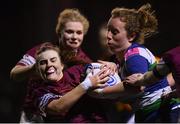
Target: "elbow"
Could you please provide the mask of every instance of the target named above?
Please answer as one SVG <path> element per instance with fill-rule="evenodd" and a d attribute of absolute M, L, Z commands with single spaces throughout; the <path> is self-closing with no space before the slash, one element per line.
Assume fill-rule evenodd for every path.
<path fill-rule="evenodd" d="M 47 108 L 47 112 L 51 114 L 57 115 L 66 116 L 69 110 L 69 109 L 64 106 L 61 105 L 61 106 L 57 104 L 49 104 Z"/>
<path fill-rule="evenodd" d="M 10 79 L 16 82 L 21 82 L 22 81 L 20 77 L 19 79 L 18 77 L 14 69 L 15 68 L 13 68 L 10 73 Z"/>
<path fill-rule="evenodd" d="M 16 77 L 16 75 L 14 69 L 15 68 L 13 68 L 10 73 L 10 79 L 15 80 L 13 81 L 18 81 Z"/>
<path fill-rule="evenodd" d="M 61 107 L 59 107 L 57 106 L 55 110 L 57 114 L 62 115 L 60 116 L 65 116 L 68 112 L 69 110 L 65 108 Z"/>
<path fill-rule="evenodd" d="M 22 73 L 26 73 L 27 72 L 23 72 L 24 68 L 24 67 L 18 65 L 13 68 L 12 69 L 10 73 L 10 79 L 11 79 L 16 82 L 21 82 L 25 80 L 26 80 L 26 75 Z"/>

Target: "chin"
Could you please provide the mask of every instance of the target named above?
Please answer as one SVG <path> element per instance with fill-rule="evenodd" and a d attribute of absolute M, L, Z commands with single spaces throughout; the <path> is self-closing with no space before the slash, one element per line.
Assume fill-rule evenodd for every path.
<path fill-rule="evenodd" d="M 69 47 L 74 50 L 75 50 L 79 48 L 79 44 L 78 46 L 76 45 L 75 47 L 74 45 Z"/>
<path fill-rule="evenodd" d="M 47 80 L 50 82 L 57 82 L 58 80 L 58 78 L 53 76 L 49 77 L 47 77 Z"/>

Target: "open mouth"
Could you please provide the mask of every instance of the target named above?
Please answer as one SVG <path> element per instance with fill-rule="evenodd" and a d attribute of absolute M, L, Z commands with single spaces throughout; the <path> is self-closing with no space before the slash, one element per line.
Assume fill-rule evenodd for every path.
<path fill-rule="evenodd" d="M 72 41 L 71 40 L 70 44 L 76 44 L 74 45 L 78 44 L 78 42 Z"/>
<path fill-rule="evenodd" d="M 51 66 L 51 67 L 46 70 L 46 75 L 50 75 L 54 73 L 55 73 L 56 69 L 55 68 Z"/>

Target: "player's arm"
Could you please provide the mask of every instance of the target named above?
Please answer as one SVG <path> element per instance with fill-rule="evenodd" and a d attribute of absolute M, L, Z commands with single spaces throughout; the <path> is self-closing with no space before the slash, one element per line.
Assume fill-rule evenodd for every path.
<path fill-rule="evenodd" d="M 126 82 L 136 86 L 143 86 L 150 85 L 158 81 L 163 78 L 170 73 L 170 69 L 169 68 L 163 61 L 162 59 L 154 68 L 152 71 L 149 71 L 143 74 L 134 74 L 126 78 Z"/>
<path fill-rule="evenodd" d="M 81 97 L 85 94 L 87 90 L 86 90 L 80 85 L 79 85 L 71 91 L 66 94 L 58 99 L 52 100 L 48 105 L 46 109 L 47 114 L 48 113 L 55 114 L 62 114 L 62 115 L 66 114 L 69 110 L 80 98 Z"/>
<path fill-rule="evenodd" d="M 13 68 L 12 69 L 10 73 L 10 78 L 14 80 L 15 81 L 20 82 L 27 79 L 32 76 L 35 75 L 36 71 L 35 66 L 33 65 L 23 66 L 25 65 L 17 65 Z"/>
<path fill-rule="evenodd" d="M 139 93 L 140 92 L 139 88 L 136 88 L 126 84 L 122 81 L 122 82 L 119 83 L 115 85 L 108 87 L 103 88 L 103 90 L 99 91 L 98 95 L 99 94 L 103 95 L 101 96 L 107 96 L 105 97 L 109 99 L 113 99 L 124 100 L 126 98 L 132 97 L 131 96 Z"/>
<path fill-rule="evenodd" d="M 13 68 L 11 69 L 10 74 L 10 78 L 18 82 L 24 81 L 25 80 L 35 75 L 37 76 L 36 70 L 34 65 L 36 62 L 35 57 L 34 59 L 35 53 L 37 49 L 40 45 L 38 45 L 34 47 L 27 51 L 23 56 Z"/>
<path fill-rule="evenodd" d="M 144 86 L 149 85 L 158 81 L 160 79 L 156 77 L 153 73 L 153 71 L 149 71 L 143 74 L 139 73 L 133 74 L 126 78 L 125 82 L 130 84 L 134 86 Z"/>
<path fill-rule="evenodd" d="M 105 71 L 107 70 L 103 70 L 97 73 L 97 74 L 90 77 L 88 77 L 80 84 L 75 88 L 69 92 L 62 96 L 58 99 L 53 100 L 47 105 L 46 112 L 48 112 L 52 114 L 62 114 L 62 115 L 66 114 L 69 110 L 79 99 L 81 97 L 87 92 L 87 90 L 94 88 L 98 88 L 102 85 L 103 87 L 104 83 L 110 78 L 108 78 L 109 72 Z"/>
<path fill-rule="evenodd" d="M 124 97 L 122 98 L 128 97 L 132 95 L 138 94 L 140 91 L 140 87 L 138 87 L 130 86 L 128 83 L 127 85 L 124 81 L 120 83 L 118 83 L 118 84 L 111 87 L 107 87 L 103 89 L 102 94 L 108 95 L 107 94 L 111 95 L 116 96 L 119 98 Z M 137 72 L 142 73 L 146 72 L 148 68 L 147 60 L 143 57 L 138 55 L 136 56 L 134 56 L 130 58 L 126 61 L 126 68 L 130 74 L 137 73 Z"/>

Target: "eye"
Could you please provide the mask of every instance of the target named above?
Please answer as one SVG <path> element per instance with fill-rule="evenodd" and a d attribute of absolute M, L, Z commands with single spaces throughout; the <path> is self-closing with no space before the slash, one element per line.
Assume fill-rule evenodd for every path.
<path fill-rule="evenodd" d="M 80 35 L 84 32 L 80 31 L 75 32 L 79 35 Z"/>
<path fill-rule="evenodd" d="M 69 34 L 73 33 L 75 31 L 71 30 L 66 30 L 65 32 Z"/>
<path fill-rule="evenodd" d="M 53 62 L 57 61 L 57 59 L 58 58 L 54 57 L 50 59 L 52 63 Z"/>
<path fill-rule="evenodd" d="M 47 63 L 47 61 L 46 60 L 42 60 L 38 62 L 40 63 L 38 64 L 43 65 Z"/>
<path fill-rule="evenodd" d="M 118 31 L 117 29 L 110 26 L 108 26 L 108 30 L 107 28 L 108 32 L 110 32 L 114 35 L 118 34 L 119 33 L 119 29 Z"/>
<path fill-rule="evenodd" d="M 112 29 L 111 31 L 113 35 L 115 35 L 119 33 L 119 31 L 115 29 Z"/>

